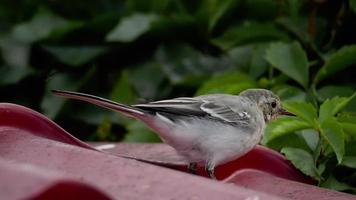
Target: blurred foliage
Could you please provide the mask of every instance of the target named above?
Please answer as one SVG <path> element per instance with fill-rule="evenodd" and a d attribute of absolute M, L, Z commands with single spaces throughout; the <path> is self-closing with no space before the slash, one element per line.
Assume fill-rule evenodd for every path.
<path fill-rule="evenodd" d="M 312 0 L 308 1 L 284 0 L 199 0 L 195 1 L 177 0 L 130 0 L 116 1 L 112 0 L 90 1 L 67 0 L 57 1 L 22 0 L 15 1 L 3 0 L 0 7 L 0 101 L 18 103 L 35 109 L 50 117 L 70 132 L 84 140 L 100 140 L 154 142 L 160 139 L 142 124 L 112 112 L 81 102 L 55 97 L 50 93 L 50 89 L 62 89 L 85 92 L 129 104 L 145 101 L 184 96 L 191 96 L 210 93 L 226 93 L 237 94 L 243 90 L 256 87 L 271 89 L 284 100 L 286 108 L 297 115 L 296 117 L 282 117 L 269 124 L 262 143 L 283 153 L 301 171 L 317 180 L 320 186 L 355 193 L 356 157 L 356 103 L 355 92 L 356 36 L 356 0 Z"/>

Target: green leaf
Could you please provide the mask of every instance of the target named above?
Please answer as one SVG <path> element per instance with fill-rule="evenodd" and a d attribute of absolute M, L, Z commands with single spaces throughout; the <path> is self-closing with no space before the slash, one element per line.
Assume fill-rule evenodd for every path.
<path fill-rule="evenodd" d="M 58 73 L 49 78 L 46 87 L 46 92 L 41 104 L 42 113 L 43 113 L 47 116 L 53 119 L 56 117 L 63 105 L 66 100 L 65 98 L 57 97 L 59 96 L 54 96 L 51 92 L 51 90 L 56 89 L 75 91 L 77 91 L 93 74 L 95 70 L 94 69 L 96 68 L 92 68 L 92 69 L 79 76 L 74 74 Z"/>
<path fill-rule="evenodd" d="M 11 36 L 15 39 L 22 42 L 27 43 L 32 43 L 46 38 L 57 31 L 64 30 L 70 31 L 72 29 L 67 29 L 69 26 L 73 28 L 73 24 L 78 22 L 74 22 L 68 21 L 58 16 L 47 10 L 43 9 L 36 13 L 30 21 L 22 23 L 17 25 L 13 28 Z"/>
<path fill-rule="evenodd" d="M 264 23 L 266 24 L 255 22 L 251 22 L 247 21 L 242 24 L 238 26 L 234 26 L 226 31 L 225 31 L 223 35 L 217 38 L 212 40 L 212 43 L 218 46 L 222 49 L 226 50 L 238 45 L 247 44 L 253 42 L 266 42 L 279 40 L 286 41 L 289 39 L 288 35 L 278 29 L 274 24 L 270 23 Z"/>
<path fill-rule="evenodd" d="M 354 97 L 356 94 L 356 93 L 350 97 L 335 97 L 330 100 L 328 99 L 320 106 L 319 117 L 319 122 L 321 123 L 326 119 L 333 116 L 337 113 L 341 111 Z"/>
<path fill-rule="evenodd" d="M 278 85 L 271 89 L 274 91 L 276 95 L 278 95 L 283 102 L 294 101 L 305 101 L 306 99 L 306 93 L 302 90 L 300 88 L 288 85 L 284 85 Z"/>
<path fill-rule="evenodd" d="M 303 121 L 290 117 L 281 117 L 275 120 L 274 120 L 267 125 L 263 139 L 262 143 L 266 144 L 267 143 L 272 140 L 273 140 L 278 137 L 288 134 L 293 133 L 296 131 L 301 130 L 308 128 L 310 128 L 309 124 Z"/>
<path fill-rule="evenodd" d="M 156 62 L 148 62 L 144 63 L 141 63 L 130 71 L 130 75 L 129 79 L 131 84 L 137 93 L 139 97 L 150 100 L 155 99 L 160 99 L 166 97 L 170 91 L 172 87 L 170 84 L 166 84 L 167 78 L 163 72 L 160 65 Z"/>
<path fill-rule="evenodd" d="M 8 66 L 12 69 L 19 72 L 15 72 L 18 73 L 23 73 L 25 72 L 20 72 L 20 70 L 28 71 L 29 63 L 31 50 L 31 46 L 29 44 L 25 44 L 15 41 L 12 39 L 6 36 L 2 38 L 0 37 L 0 47 L 1 51 L 0 60 L 3 59 L 4 65 Z M 6 79 L 10 79 L 12 78 L 8 78 L 4 77 Z M 6 73 L 0 73 L 1 74 L 8 74 Z M 3 81 L 6 82 L 8 81 Z"/>
<path fill-rule="evenodd" d="M 163 45 L 158 48 L 155 54 L 155 58 L 162 68 L 162 70 L 173 84 L 181 84 L 189 78 L 195 78 L 204 76 L 208 76 L 215 73 L 222 73 L 228 70 L 233 68 L 234 66 L 231 62 L 231 60 L 226 57 L 215 57 L 208 55 L 206 55 L 194 49 L 190 46 L 182 44 L 177 45 Z"/>
<path fill-rule="evenodd" d="M 312 154 L 313 154 L 314 163 L 317 168 L 319 174 L 323 174 L 326 168 L 326 164 L 328 160 L 326 159 L 325 159 L 318 163 L 321 153 L 325 154 L 323 155 L 329 155 L 325 153 L 328 147 L 329 147 L 325 140 L 325 139 L 322 138 L 318 132 L 318 142 L 315 149 L 314 149 Z"/>
<path fill-rule="evenodd" d="M 269 142 L 263 143 L 266 141 L 262 140 L 262 144 L 277 151 L 279 151 L 284 148 L 287 147 L 297 148 L 307 150 L 305 151 L 309 151 L 310 149 L 304 139 L 299 135 L 295 133 L 292 133 L 288 134 L 282 135 L 272 140 L 267 141 Z"/>
<path fill-rule="evenodd" d="M 256 83 L 247 75 L 241 72 L 227 72 L 227 73 L 219 75 L 217 75 L 211 78 L 207 81 L 203 83 L 196 93 L 196 95 L 210 94 L 215 93 L 219 93 L 238 94 L 242 91 L 251 88 L 256 87 Z"/>
<path fill-rule="evenodd" d="M 246 72 L 250 70 L 250 66 L 251 64 L 254 51 L 255 45 L 244 45 L 242 46 L 238 46 L 227 51 L 228 58 L 231 60 L 235 68 L 239 69 L 240 70 L 246 71 Z"/>
<path fill-rule="evenodd" d="M 344 156 L 343 160 L 342 161 L 341 165 L 346 166 L 352 168 L 356 168 L 356 156 Z"/>
<path fill-rule="evenodd" d="M 281 16 L 280 15 L 276 10 L 281 9 L 281 7 L 280 3 L 276 1 L 262 0 L 247 0 L 249 1 L 244 1 L 244 5 L 242 9 L 240 9 L 242 13 L 243 11 L 244 13 L 244 18 L 249 18 L 256 19 L 262 21 L 270 21 L 274 20 L 277 16 Z M 244 12 L 244 11 L 248 11 L 249 12 Z"/>
<path fill-rule="evenodd" d="M 297 22 L 290 17 L 280 17 L 276 19 L 277 26 L 278 25 L 282 27 L 293 35 L 300 41 L 303 43 L 301 44 L 309 44 L 314 48 L 312 43 L 311 42 L 311 38 L 308 32 L 306 31 L 308 30 L 305 26 L 305 25 L 307 22 L 308 18 L 298 18 Z"/>
<path fill-rule="evenodd" d="M 87 46 L 70 47 L 60 46 L 44 46 L 45 51 L 46 50 L 52 54 L 60 61 L 65 64 L 72 66 L 80 66 L 90 61 L 100 55 L 106 52 L 107 50 L 105 47 Z"/>
<path fill-rule="evenodd" d="M 153 132 L 149 129 L 147 127 L 143 122 L 137 121 L 133 121 L 126 127 L 128 131 L 123 140 L 123 142 L 139 142 L 148 143 L 146 142 L 154 143 L 159 142 L 161 141 L 157 134 Z"/>
<path fill-rule="evenodd" d="M 294 166 L 300 170 L 305 174 L 317 180 L 320 180 L 320 178 L 318 174 L 314 165 L 314 161 L 312 155 L 308 152 L 302 149 L 286 147 L 281 150 L 281 151 L 287 158 L 289 160 L 293 163 Z"/>
<path fill-rule="evenodd" d="M 60 102 L 61 104 L 59 108 L 60 114 L 59 118 L 63 119 L 62 118 L 62 116 L 65 116 L 71 120 L 76 120 L 79 122 L 81 122 L 87 126 L 91 125 L 95 126 L 93 125 L 99 126 L 98 129 L 99 129 L 101 125 L 108 126 L 102 123 L 104 123 L 108 120 L 110 123 L 110 127 L 112 123 L 123 125 L 121 119 L 131 120 L 126 117 L 118 118 L 119 114 L 110 110 L 97 106 L 93 106 L 92 104 L 84 103 L 80 103 L 76 101 L 67 100 L 63 98 L 63 102 L 67 102 L 68 104 L 62 107 L 62 101 Z M 89 138 L 89 140 L 96 140 L 95 135 L 94 133 L 93 137 Z M 73 112 L 74 109 L 77 112 Z M 67 116 L 69 112 L 70 116 Z"/>
<path fill-rule="evenodd" d="M 343 112 L 351 112 L 356 113 L 356 98 L 353 98 L 343 110 Z"/>
<path fill-rule="evenodd" d="M 339 122 L 343 130 L 346 135 L 347 136 L 351 136 L 355 141 L 356 137 L 356 124 L 354 121 L 353 123 L 347 122 Z"/>
<path fill-rule="evenodd" d="M 356 51 L 356 45 L 352 45 L 348 46 L 345 46 L 340 49 L 331 55 L 327 60 L 320 70 L 318 71 L 314 80 L 315 85 L 324 79 L 335 74 L 335 73 L 355 64 L 356 64 L 356 55 L 355 57 Z"/>
<path fill-rule="evenodd" d="M 130 71 L 126 70 L 123 70 L 115 83 L 112 90 L 110 94 L 110 99 L 114 101 L 126 104 L 132 104 L 136 103 L 137 97 L 137 95 L 134 90 L 133 86 L 130 81 L 130 75 L 131 77 Z M 132 119 L 130 119 L 120 113 L 115 112 L 114 114 L 116 119 L 120 125 L 125 126 L 126 126 L 132 123 Z"/>
<path fill-rule="evenodd" d="M 263 58 L 264 55 L 267 47 L 268 45 L 263 43 L 261 44 L 257 44 L 253 46 L 250 64 L 249 67 L 249 74 L 251 77 L 256 79 L 262 75 L 267 71 L 268 65 L 267 61 Z"/>
<path fill-rule="evenodd" d="M 356 13 L 356 0 L 349 0 L 350 7 L 353 12 Z"/>
<path fill-rule="evenodd" d="M 106 37 L 106 40 L 112 42 L 131 42 L 135 40 L 150 30 L 153 22 L 155 22 L 158 18 L 158 16 L 151 14 L 145 14 L 137 13 L 130 16 L 123 18 L 116 27 L 109 32 Z"/>
<path fill-rule="evenodd" d="M 302 8 L 303 2 L 304 1 L 294 0 L 288 0 L 289 10 L 290 15 L 292 18 L 292 19 L 296 21 L 298 18 L 299 13 L 300 11 L 301 6 Z"/>
<path fill-rule="evenodd" d="M 206 5 L 205 8 L 209 8 L 205 10 L 203 6 L 204 11 L 211 11 L 208 16 L 210 18 L 209 21 L 209 31 L 211 32 L 217 25 L 220 20 L 232 10 L 236 7 L 237 4 L 240 4 L 241 1 L 235 0 L 227 0 L 221 1 L 211 0 L 207 0 L 202 2 L 207 4 Z"/>
<path fill-rule="evenodd" d="M 109 118 L 105 116 L 99 125 L 96 131 L 96 132 L 90 139 L 97 141 L 117 141 L 118 138 L 117 137 L 115 134 L 112 134 L 112 124 Z"/>
<path fill-rule="evenodd" d="M 347 141 L 345 144 L 345 156 L 352 156 L 356 157 L 356 140 L 350 140 L 352 141 Z"/>
<path fill-rule="evenodd" d="M 320 188 L 321 187 L 327 188 L 339 191 L 351 191 L 356 192 L 356 188 L 353 187 L 345 183 L 339 181 L 332 175 L 330 175 L 325 181 L 320 184 Z"/>
<path fill-rule="evenodd" d="M 15 84 L 17 83 L 24 78 L 34 73 L 34 70 L 28 67 L 22 67 L 12 66 L 14 67 L 6 66 L 1 66 L 0 69 L 0 74 L 2 75 L 0 79 L 0 85 L 6 85 Z"/>
<path fill-rule="evenodd" d="M 330 117 L 326 119 L 321 123 L 321 134 L 331 146 L 336 155 L 338 162 L 341 163 L 344 155 L 345 150 L 344 141 L 344 134 L 343 130 L 341 126 L 334 118 Z"/>
<path fill-rule="evenodd" d="M 150 0 L 152 1 L 147 1 L 151 3 L 151 10 L 155 11 L 155 13 L 158 13 L 166 11 L 172 3 L 175 3 L 171 0 Z"/>
<path fill-rule="evenodd" d="M 339 122 L 343 122 L 356 124 L 356 113 L 350 113 L 342 112 L 344 113 L 340 113 L 337 117 Z"/>
<path fill-rule="evenodd" d="M 326 99 L 335 97 L 336 96 L 344 97 L 351 96 L 354 92 L 355 91 L 353 87 L 349 86 L 342 86 L 332 85 L 328 85 L 323 87 L 322 86 L 319 90 L 318 88 L 317 95 L 318 99 L 320 102 L 324 102 Z"/>
<path fill-rule="evenodd" d="M 279 42 L 271 44 L 269 49 L 267 49 L 265 58 L 271 65 L 302 85 L 305 89 L 308 85 L 309 76 L 308 67 L 308 62 L 306 54 L 299 43 L 295 42 L 290 44 Z"/>
<path fill-rule="evenodd" d="M 321 174 L 325 173 L 326 169 L 326 162 L 321 162 L 323 163 L 319 163 L 317 168 L 317 172 L 319 175 L 323 175 Z"/>
<path fill-rule="evenodd" d="M 285 102 L 283 105 L 283 107 L 289 111 L 307 122 L 314 127 L 316 127 L 317 112 L 315 108 L 312 104 L 303 102 Z"/>
<path fill-rule="evenodd" d="M 110 96 L 113 101 L 115 101 L 126 104 L 132 104 L 136 100 L 137 96 L 136 96 L 129 79 L 129 73 L 127 70 L 123 70 L 119 78 L 116 82 L 111 92 Z"/>
<path fill-rule="evenodd" d="M 317 131 L 313 129 L 307 129 L 299 131 L 298 130 L 298 134 L 300 134 L 304 139 L 310 149 L 310 150 L 314 151 L 318 148 L 317 147 L 319 140 L 319 136 Z"/>

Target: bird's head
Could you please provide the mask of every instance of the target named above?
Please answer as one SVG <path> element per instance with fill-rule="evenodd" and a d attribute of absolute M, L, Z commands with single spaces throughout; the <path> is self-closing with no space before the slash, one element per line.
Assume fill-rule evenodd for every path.
<path fill-rule="evenodd" d="M 244 96 L 255 102 L 258 106 L 259 108 L 262 112 L 264 116 L 265 121 L 268 122 L 276 118 L 280 115 L 287 115 L 294 116 L 293 114 L 289 112 L 282 108 L 281 102 L 279 97 L 272 92 L 268 90 L 262 89 L 249 89 L 240 93 L 240 96 Z"/>

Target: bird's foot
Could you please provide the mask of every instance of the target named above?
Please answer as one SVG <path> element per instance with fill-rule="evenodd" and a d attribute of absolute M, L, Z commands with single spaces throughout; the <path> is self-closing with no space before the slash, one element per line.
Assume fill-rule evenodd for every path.
<path fill-rule="evenodd" d="M 197 174 L 197 163 L 189 163 L 188 166 L 188 172 L 192 174 Z"/>
<path fill-rule="evenodd" d="M 214 166 L 209 164 L 209 162 L 205 167 L 205 169 L 211 179 L 217 180 L 217 179 L 214 173 Z"/>

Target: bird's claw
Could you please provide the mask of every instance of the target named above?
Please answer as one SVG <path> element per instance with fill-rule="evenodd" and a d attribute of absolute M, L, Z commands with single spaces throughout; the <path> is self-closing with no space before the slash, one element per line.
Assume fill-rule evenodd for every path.
<path fill-rule="evenodd" d="M 217 180 L 217 179 L 214 173 L 214 166 L 213 166 L 209 164 L 208 163 L 205 167 L 205 169 L 211 179 Z"/>
<path fill-rule="evenodd" d="M 189 163 L 188 166 L 188 172 L 192 174 L 197 174 L 197 163 Z"/>

